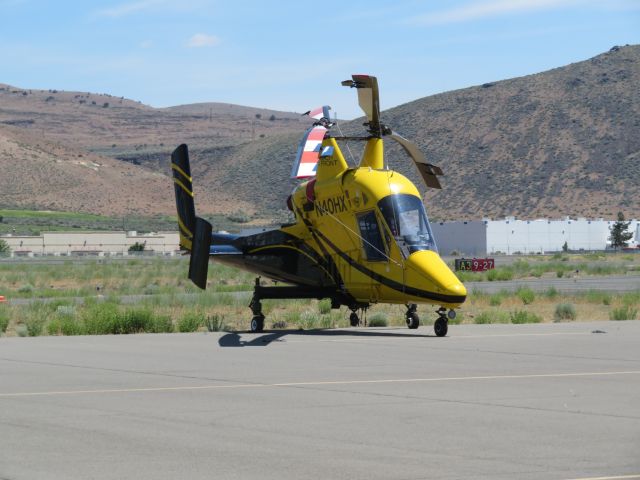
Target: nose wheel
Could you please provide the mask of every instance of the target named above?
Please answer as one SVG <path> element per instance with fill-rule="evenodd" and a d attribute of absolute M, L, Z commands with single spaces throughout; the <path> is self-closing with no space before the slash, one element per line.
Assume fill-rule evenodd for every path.
<path fill-rule="evenodd" d="M 354 310 L 350 315 L 350 324 L 352 327 L 356 327 L 359 326 L 360 322 L 360 320 L 356 312 Z"/>
<path fill-rule="evenodd" d="M 439 318 L 435 321 L 434 326 L 434 331 L 437 337 L 441 337 L 446 336 L 448 331 L 448 318 L 446 310 L 447 309 L 441 308 L 438 311 Z M 450 316 L 455 319 L 455 311 L 451 310 Z"/>

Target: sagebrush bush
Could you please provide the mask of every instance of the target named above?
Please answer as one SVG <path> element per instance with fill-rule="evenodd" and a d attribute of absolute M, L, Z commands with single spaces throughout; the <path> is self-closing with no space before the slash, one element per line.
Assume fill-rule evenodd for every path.
<path fill-rule="evenodd" d="M 512 280 L 514 275 L 513 270 L 508 267 L 503 267 L 487 271 L 487 280 L 492 281 L 505 281 Z"/>
<path fill-rule="evenodd" d="M 367 319 L 368 325 L 370 327 L 386 327 L 388 324 L 388 320 L 387 315 L 381 312 L 379 312 L 372 315 Z"/>
<path fill-rule="evenodd" d="M 516 291 L 516 295 L 520 298 L 524 305 L 528 305 L 532 303 L 535 299 L 535 292 L 531 289 L 527 287 L 523 287 L 525 288 L 520 288 Z"/>
<path fill-rule="evenodd" d="M 90 335 L 103 335 L 116 333 L 120 316 L 117 305 L 111 302 L 104 302 L 102 303 L 96 303 L 88 304 L 82 313 L 81 318 L 86 330 L 86 333 Z"/>
<path fill-rule="evenodd" d="M 317 328 L 319 319 L 317 313 L 312 311 L 303 311 L 300 315 L 299 319 L 299 323 L 300 327 L 306 330 L 309 329 Z"/>
<path fill-rule="evenodd" d="M 499 306 L 503 301 L 505 297 L 506 296 L 502 293 L 494 293 L 496 294 L 491 294 L 489 297 L 489 304 L 492 306 Z"/>
<path fill-rule="evenodd" d="M 474 318 L 474 323 L 479 324 L 504 323 L 509 323 L 510 319 L 509 314 L 506 312 L 498 310 L 491 311 L 485 311 L 481 313 Z"/>
<path fill-rule="evenodd" d="M 511 323 L 515 324 L 534 323 L 539 323 L 542 321 L 542 317 L 532 312 L 529 312 L 525 310 L 515 310 L 517 311 L 511 312 L 510 317 Z"/>
<path fill-rule="evenodd" d="M 638 309 L 633 307 L 629 305 L 625 305 L 613 309 L 610 313 L 610 320 L 636 320 L 638 313 Z"/>
<path fill-rule="evenodd" d="M 568 321 L 566 320 L 572 321 L 576 319 L 577 315 L 576 310 L 573 304 L 567 303 L 561 303 L 556 306 L 554 314 L 554 321 L 558 322 L 563 321 Z"/>
<path fill-rule="evenodd" d="M 547 298 L 552 299 L 558 297 L 559 293 L 557 289 L 554 287 L 552 286 L 546 290 L 544 294 Z"/>
<path fill-rule="evenodd" d="M 184 333 L 197 331 L 199 327 L 204 325 L 205 317 L 203 313 L 199 312 L 188 312 L 178 321 L 178 331 Z"/>
<path fill-rule="evenodd" d="M 6 332 L 9 322 L 9 315 L 5 308 L 4 307 L 0 307 L 0 334 L 4 334 Z"/>
<path fill-rule="evenodd" d="M 331 309 L 331 300 L 329 299 L 323 299 L 318 302 L 318 305 L 319 313 L 323 315 L 330 313 Z"/>

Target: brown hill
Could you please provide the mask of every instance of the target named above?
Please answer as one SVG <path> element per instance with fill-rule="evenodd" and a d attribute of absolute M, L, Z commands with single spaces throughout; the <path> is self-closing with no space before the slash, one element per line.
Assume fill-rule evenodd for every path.
<path fill-rule="evenodd" d="M 383 121 L 420 145 L 430 161 L 444 168 L 443 191 L 427 191 L 426 198 L 431 216 L 440 219 L 498 217 L 513 215 L 521 217 L 562 217 L 566 216 L 613 217 L 621 210 L 629 217 L 637 217 L 640 208 L 640 46 L 627 46 L 613 49 L 592 59 L 534 75 L 491 83 L 423 98 L 382 112 Z M 272 212 L 280 212 L 293 184 L 288 177 L 300 132 L 274 135 L 264 141 L 242 144 L 227 148 L 201 149 L 194 143 L 196 184 L 222 191 Z M 417 172 L 408 158 L 386 141 L 389 166 L 410 176 L 422 188 Z M 345 133 L 362 133 L 362 118 L 341 125 Z M 351 143 L 350 148 L 358 159 L 359 145 Z"/>
<path fill-rule="evenodd" d="M 421 145 L 431 161 L 445 169 L 444 190 L 427 192 L 431 213 L 440 218 L 476 218 L 484 216 L 559 217 L 565 216 L 612 217 L 621 210 L 628 216 L 637 218 L 640 211 L 640 46 L 619 47 L 588 60 L 534 75 L 491 83 L 421 99 L 384 112 L 384 120 Z"/>
<path fill-rule="evenodd" d="M 173 194 L 168 165 L 170 152 L 179 143 L 186 142 L 205 152 L 224 151 L 249 142 L 266 139 L 283 132 L 301 132 L 309 122 L 298 114 L 218 103 L 197 104 L 157 109 L 127 99 L 89 93 L 30 90 L 0 84 L 0 167 L 3 173 L 0 177 L 0 205 L 6 207 L 27 207 L 109 214 L 136 213 L 144 216 L 159 213 L 174 214 Z M 256 210 L 254 202 L 238 198 L 228 184 L 215 184 L 217 188 L 201 188 L 207 184 L 199 182 L 196 187 L 202 212 L 213 213 L 242 211 L 250 214 Z M 215 154 L 205 162 L 195 162 L 199 171 L 213 169 L 220 163 Z M 219 169 L 225 171 L 226 167 L 223 161 Z"/>
<path fill-rule="evenodd" d="M 382 112 L 383 121 L 420 145 L 432 162 L 444 168 L 443 191 L 429 191 L 426 195 L 432 217 L 443 219 L 512 215 L 523 217 L 564 216 L 612 217 L 619 209 L 631 218 L 640 212 L 640 45 L 615 48 L 592 59 L 534 75 L 501 81 L 427 97 Z M 170 179 L 164 176 L 157 184 L 145 181 L 149 173 L 167 175 L 170 150 L 179 143 L 188 142 L 192 153 L 198 209 L 202 212 L 258 211 L 267 216 L 280 216 L 293 183 L 288 176 L 299 138 L 309 121 L 294 113 L 275 112 L 223 104 L 197 104 L 157 110 L 129 100 L 102 95 L 48 91 L 26 91 L 0 84 L 0 121 L 31 135 L 23 141 L 28 148 L 44 138 L 66 146 L 70 145 L 102 155 L 95 163 L 106 162 L 105 155 L 141 166 L 128 172 L 142 182 L 114 196 L 125 204 L 137 194 L 154 200 L 137 200 L 140 214 L 173 211 Z M 416 170 L 397 148 L 390 147 L 387 155 L 391 166 L 418 180 Z M 39 189 L 29 187 L 16 169 L 2 186 L 22 182 L 24 198 L 39 206 Z M 56 204 L 74 210 L 98 212 L 104 202 L 75 202 L 58 198 Z M 342 125 L 344 131 L 361 133 L 362 118 Z M 6 194 L 0 197 L 5 205 L 14 197 Z M 18 158 L 29 158 L 28 149 Z"/>

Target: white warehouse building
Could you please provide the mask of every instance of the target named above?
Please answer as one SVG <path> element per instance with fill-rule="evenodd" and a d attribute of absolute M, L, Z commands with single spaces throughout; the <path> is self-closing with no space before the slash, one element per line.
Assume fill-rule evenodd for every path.
<path fill-rule="evenodd" d="M 440 254 L 448 255 L 455 251 L 460 254 L 477 256 L 491 254 L 535 254 L 561 251 L 565 242 L 570 251 L 584 251 L 605 250 L 610 247 L 610 228 L 616 221 L 603 219 L 589 220 L 585 218 L 557 220 L 540 219 L 532 220 L 518 220 L 511 216 L 501 220 L 492 220 L 433 222 L 432 228 Z M 640 243 L 640 222 L 632 219 L 628 230 L 634 234 L 628 246 L 635 249 Z"/>
<path fill-rule="evenodd" d="M 24 236 L 10 235 L 0 236 L 9 245 L 11 256 L 74 255 L 95 256 L 128 255 L 130 247 L 136 243 L 144 244 L 146 252 L 165 255 L 173 255 L 179 251 L 179 236 L 177 232 L 165 232 L 150 234 L 139 234 L 133 231 L 128 232 L 120 231 L 102 231 L 88 232 L 45 232 L 37 236 Z"/>

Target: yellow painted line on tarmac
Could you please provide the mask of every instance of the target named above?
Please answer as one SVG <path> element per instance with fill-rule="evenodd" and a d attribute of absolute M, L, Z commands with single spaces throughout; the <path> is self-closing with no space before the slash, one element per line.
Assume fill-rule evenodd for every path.
<path fill-rule="evenodd" d="M 633 475 L 614 476 L 596 477 L 588 477 L 569 479 L 567 480 L 621 480 L 640 479 L 640 474 L 635 474 Z"/>
<path fill-rule="evenodd" d="M 506 337 L 541 336 L 562 336 L 585 335 L 593 335 L 593 332 L 555 332 L 553 333 L 531 333 L 509 334 L 499 334 L 477 335 L 456 335 L 450 338 L 483 338 Z"/>
<path fill-rule="evenodd" d="M 554 378 L 587 377 L 633 375 L 640 375 L 640 370 L 634 371 L 592 372 L 509 375 L 499 375 L 451 377 L 417 378 L 393 379 L 348 380 L 296 382 L 261 384 L 262 383 L 244 384 L 162 387 L 134 388 L 108 389 L 82 390 L 0 393 L 0 398 L 50 396 L 127 393 L 211 390 L 254 389 L 267 388 L 317 386 L 404 383 L 417 383 L 463 381 L 521 379 Z"/>
<path fill-rule="evenodd" d="M 320 338 L 322 335 L 312 335 L 304 336 L 286 335 L 281 338 L 288 343 L 308 343 L 312 342 L 335 343 L 383 343 L 390 340 L 399 340 L 403 341 L 412 340 L 425 340 L 425 334 L 417 334 L 413 337 L 409 334 L 399 335 L 395 337 L 391 334 L 384 336 L 375 336 L 376 329 L 362 329 L 357 332 L 370 332 L 372 336 L 362 337 L 345 335 L 343 338 Z M 510 337 L 527 337 L 531 336 L 535 337 L 546 336 L 573 336 L 594 335 L 590 332 L 558 332 L 556 333 L 532 333 L 510 334 L 467 335 L 454 335 L 446 338 L 451 341 L 455 341 L 456 339 Z M 386 331 L 383 329 L 377 331 Z M 431 336 L 436 337 L 432 334 Z"/>

